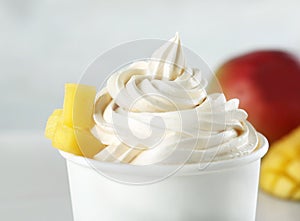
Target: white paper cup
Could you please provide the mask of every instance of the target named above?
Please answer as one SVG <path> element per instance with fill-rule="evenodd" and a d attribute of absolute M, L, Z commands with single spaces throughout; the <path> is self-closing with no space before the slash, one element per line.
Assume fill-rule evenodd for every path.
<path fill-rule="evenodd" d="M 99 174 L 94 168 L 122 176 L 150 176 L 159 173 L 172 166 L 161 166 L 154 171 L 148 171 L 147 174 L 140 174 L 137 166 L 118 164 L 106 163 L 95 161 L 92 166 L 85 158 L 62 152 L 61 153 L 67 160 L 68 171 L 74 219 L 76 221 L 148 221 L 165 221 L 167 220 L 178 221 L 186 220 L 191 221 L 195 220 L 222 221 L 254 221 L 256 210 L 260 161 L 267 151 L 268 147 L 268 143 L 265 137 L 259 134 L 260 144 L 258 149 L 249 155 L 220 162 L 212 162 L 209 166 L 204 169 L 199 170 L 199 165 L 186 165 L 172 176 L 155 183 L 146 185 L 130 185 L 114 181 Z"/>

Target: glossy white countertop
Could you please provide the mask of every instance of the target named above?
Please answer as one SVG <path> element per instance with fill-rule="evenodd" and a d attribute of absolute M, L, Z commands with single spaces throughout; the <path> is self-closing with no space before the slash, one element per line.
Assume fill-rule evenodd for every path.
<path fill-rule="evenodd" d="M 28 221 L 51 221 L 55 220 L 72 221 L 72 216 L 71 203 L 69 194 L 66 167 L 64 160 L 55 149 L 51 147 L 50 141 L 44 138 L 41 132 L 13 132 L 0 134 L 0 146 L 1 150 L 0 161 L 0 172 L 1 176 L 0 189 L 0 220 L 13 221 L 17 221 L 21 220 Z M 300 203 L 279 200 L 260 192 L 259 197 L 257 213 L 257 221 L 280 221 L 284 220 L 291 221 L 295 221 L 299 220 L 300 214 Z"/>

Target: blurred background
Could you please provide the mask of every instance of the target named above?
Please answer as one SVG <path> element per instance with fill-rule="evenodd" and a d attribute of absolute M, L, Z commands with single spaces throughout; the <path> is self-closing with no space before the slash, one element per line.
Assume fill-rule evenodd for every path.
<path fill-rule="evenodd" d="M 213 69 L 235 54 L 259 48 L 282 48 L 296 50 L 300 50 L 300 31 L 298 23 L 300 19 L 300 2 L 296 0 L 288 0 L 284 1 L 276 0 L 235 0 L 219 1 L 215 0 L 187 1 L 172 0 L 168 1 L 112 0 L 108 1 L 100 0 L 0 0 L 0 96 L 1 100 L 0 131 L 25 130 L 43 130 L 47 118 L 54 108 L 62 106 L 64 83 L 77 81 L 89 62 L 105 51 L 123 42 L 144 38 L 157 38 L 166 40 L 172 37 L 177 30 L 180 34 L 183 44 L 204 58 Z M 99 82 L 103 77 L 99 75 Z"/>
<path fill-rule="evenodd" d="M 257 49 L 285 49 L 300 53 L 300 31 L 299 27 L 300 15 L 300 0 L 294 0 L 205 0 L 191 1 L 167 0 L 163 1 L 155 0 L 150 1 L 130 0 L 0 0 L 0 151 L 0 172 L 1 176 L 0 189 L 0 220 L 28 220 L 32 221 L 55 220 L 72 220 L 71 205 L 65 163 L 56 150 L 51 147 L 51 142 L 43 137 L 43 132 L 48 117 L 54 109 L 62 107 L 65 82 L 77 82 L 88 64 L 98 55 L 123 42 L 146 38 L 170 39 L 175 33 L 179 31 L 183 45 L 191 49 L 203 58 L 214 70 L 232 56 Z M 300 205 L 273 199 L 265 195 L 259 195 L 258 220 L 298 220 Z M 103 81 L 104 76 L 99 75 L 99 81 Z"/>

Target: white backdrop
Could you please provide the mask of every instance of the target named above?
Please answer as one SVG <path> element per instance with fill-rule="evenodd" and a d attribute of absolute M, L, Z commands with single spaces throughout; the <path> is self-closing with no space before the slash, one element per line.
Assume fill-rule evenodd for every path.
<path fill-rule="evenodd" d="M 167 39 L 173 36 L 177 30 L 180 34 L 184 45 L 192 49 L 207 61 L 211 67 L 215 68 L 231 56 L 250 50 L 261 48 L 284 48 L 295 51 L 300 50 L 300 31 L 299 27 L 300 15 L 300 0 L 254 0 L 250 1 L 238 0 L 216 1 L 218 0 L 186 1 L 171 0 L 166 1 L 114 0 L 109 1 L 99 0 L 0 0 L 0 96 L 1 100 L 0 131 L 23 130 L 43 130 L 48 116 L 54 108 L 61 107 L 65 82 L 76 82 L 88 63 L 99 54 L 122 42 L 144 38 L 154 38 Z M 100 82 L 103 76 L 99 75 Z"/>

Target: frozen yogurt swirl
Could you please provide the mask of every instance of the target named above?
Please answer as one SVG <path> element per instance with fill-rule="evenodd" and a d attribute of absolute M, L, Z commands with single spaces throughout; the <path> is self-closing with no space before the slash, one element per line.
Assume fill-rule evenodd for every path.
<path fill-rule="evenodd" d="M 108 162 L 119 162 L 140 165 L 145 165 L 157 163 L 163 164 L 194 163 L 223 160 L 251 153 L 256 147 L 258 143 L 257 134 L 251 125 L 246 121 L 247 115 L 245 111 L 238 108 L 239 102 L 237 98 L 227 101 L 223 93 L 207 94 L 206 89 L 207 81 L 202 78 L 200 70 L 187 67 L 178 34 L 155 52 L 149 60 L 136 62 L 116 72 L 108 79 L 106 87 L 99 92 L 96 99 L 94 117 L 96 124 L 92 131 L 95 136 L 107 147 L 94 157 L 95 159 Z"/>

